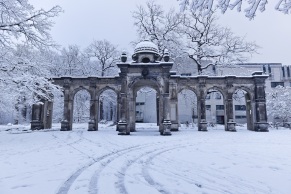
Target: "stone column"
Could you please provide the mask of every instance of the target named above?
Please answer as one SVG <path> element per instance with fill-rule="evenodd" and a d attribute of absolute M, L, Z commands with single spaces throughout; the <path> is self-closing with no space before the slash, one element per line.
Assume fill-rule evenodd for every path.
<path fill-rule="evenodd" d="M 88 124 L 88 131 L 97 131 L 98 129 L 98 124 L 99 102 L 99 96 L 97 96 L 97 90 L 95 85 L 93 81 L 92 80 L 92 85 L 90 87 L 90 98 L 91 96 L 90 103 L 90 116 Z"/>
<path fill-rule="evenodd" d="M 72 126 L 73 110 L 73 101 L 70 97 L 70 91 L 69 89 L 65 89 L 64 94 L 64 105 L 63 120 L 61 122 L 61 131 L 68 131 L 72 130 Z"/>
<path fill-rule="evenodd" d="M 128 108 L 129 120 L 129 124 L 130 132 L 134 132 L 136 131 L 135 129 L 136 115 L 135 111 L 136 101 L 135 96 L 133 92 L 134 91 L 130 91 L 128 94 L 127 98 L 128 102 Z"/>
<path fill-rule="evenodd" d="M 32 105 L 32 114 L 31 129 L 34 130 L 39 130 L 44 128 L 43 126 L 42 117 L 41 119 L 42 115 L 43 103 L 41 102 L 39 102 Z"/>
<path fill-rule="evenodd" d="M 173 83 L 170 83 L 170 105 L 171 121 L 171 131 L 178 131 L 179 129 L 178 112 L 178 101 L 177 88 L 177 84 Z"/>
<path fill-rule="evenodd" d="M 224 99 L 225 107 L 225 129 L 226 131 L 235 132 L 236 130 L 235 126 L 236 124 L 234 120 L 233 102 L 233 95 L 232 91 L 228 90 L 227 92 L 226 99 Z"/>
<path fill-rule="evenodd" d="M 120 99 L 118 99 L 120 103 L 119 104 L 119 110 L 120 110 L 118 118 L 119 118 L 117 125 L 117 131 L 119 131 L 118 135 L 130 135 L 130 129 L 128 125 L 129 117 L 127 112 L 128 104 L 127 94 L 128 88 L 127 78 L 129 77 L 127 75 L 128 71 L 128 67 L 131 65 L 128 63 L 122 62 L 124 63 L 118 63 L 117 65 L 120 69 L 120 74 L 119 72 L 120 79 L 117 81 L 121 84 L 120 87 Z"/>
<path fill-rule="evenodd" d="M 268 132 L 268 128 L 267 115 L 266 107 L 265 90 L 265 79 L 261 78 L 257 78 L 256 80 L 255 78 L 255 122 L 254 127 L 255 125 L 255 131 L 264 132 Z"/>
<path fill-rule="evenodd" d="M 120 103 L 119 108 L 120 106 L 119 118 L 120 118 L 117 124 L 117 130 L 119 131 L 118 135 L 129 135 L 130 133 L 130 128 L 128 126 L 127 120 L 128 116 L 127 111 L 127 101 L 126 94 L 124 93 L 120 93 Z"/>
<path fill-rule="evenodd" d="M 118 125 L 117 124 L 120 119 L 120 114 L 121 114 L 120 110 L 121 112 L 120 107 L 120 102 L 121 104 L 120 99 L 120 93 L 118 93 L 117 96 L 117 106 L 116 104 L 117 108 L 116 106 L 117 111 L 116 116 L 116 122 L 115 120 L 116 124 L 116 131 L 118 131 Z"/>
<path fill-rule="evenodd" d="M 170 98 L 168 93 L 164 93 L 166 94 L 163 94 L 163 119 L 164 117 L 163 122 L 163 131 L 161 135 L 163 135 L 167 136 L 171 135 L 171 131 L 170 133 L 171 127 L 171 120 L 170 103 Z"/>
<path fill-rule="evenodd" d="M 160 110 L 159 112 L 160 107 L 159 109 L 160 105 L 160 103 L 159 96 L 157 96 L 156 99 L 156 112 L 157 116 L 156 114 L 157 118 L 157 126 L 161 125 L 160 124 L 159 118 L 160 120 L 159 114 Z M 156 94 L 158 95 L 158 93 Z"/>
<path fill-rule="evenodd" d="M 197 108 L 198 114 L 198 131 L 207 131 L 206 113 L 205 100 L 205 89 L 206 91 L 205 84 L 205 78 L 207 78 L 207 76 L 199 76 L 199 93 L 197 97 L 197 102 L 198 110 Z"/>
<path fill-rule="evenodd" d="M 162 134 L 164 130 L 163 122 L 164 118 L 164 105 L 163 105 L 164 103 L 162 94 L 160 94 L 159 97 L 159 102 L 158 104 L 159 108 L 159 112 L 158 110 L 159 116 L 158 115 L 159 119 L 158 122 L 159 124 L 159 130 L 160 134 Z"/>
<path fill-rule="evenodd" d="M 205 96 L 201 97 L 198 104 L 199 104 L 198 111 L 198 123 L 199 123 L 198 127 L 198 131 L 207 131 L 207 125 L 206 116 L 205 101 Z"/>
<path fill-rule="evenodd" d="M 250 130 L 254 130 L 254 128 L 253 123 L 254 125 L 253 118 L 253 113 L 254 111 L 252 109 L 253 106 L 251 105 L 253 104 L 252 101 L 252 100 L 249 94 L 246 94 L 245 98 L 246 102 L 246 111 L 247 125 L 247 129 Z"/>
<path fill-rule="evenodd" d="M 178 131 L 179 129 L 178 111 L 178 99 L 171 99 L 170 102 L 171 119 L 171 131 Z"/>
<path fill-rule="evenodd" d="M 98 131 L 98 113 L 99 105 L 98 101 L 99 97 L 98 99 L 91 99 L 90 102 L 90 117 L 88 125 L 88 131 Z"/>
<path fill-rule="evenodd" d="M 49 117 L 47 114 L 48 118 L 48 128 L 52 128 L 53 116 L 53 101 L 49 101 L 48 110 L 49 108 Z"/>

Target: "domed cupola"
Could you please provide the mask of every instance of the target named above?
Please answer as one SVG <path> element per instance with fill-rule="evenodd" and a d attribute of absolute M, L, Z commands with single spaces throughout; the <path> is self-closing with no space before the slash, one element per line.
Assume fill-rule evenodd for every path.
<path fill-rule="evenodd" d="M 156 45 L 148 40 L 145 40 L 137 44 L 134 50 L 134 54 L 132 56 L 133 61 L 134 61 L 137 63 L 155 63 L 160 56 L 159 51 L 157 45 Z"/>

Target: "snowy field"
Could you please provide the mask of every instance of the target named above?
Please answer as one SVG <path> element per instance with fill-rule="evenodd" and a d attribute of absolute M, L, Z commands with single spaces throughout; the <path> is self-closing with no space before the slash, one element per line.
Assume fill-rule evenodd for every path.
<path fill-rule="evenodd" d="M 223 131 L 222 126 L 210 128 L 208 132 L 198 132 L 196 128 L 190 128 L 182 127 L 179 132 L 174 132 L 172 136 L 160 136 L 157 127 L 153 124 L 137 124 L 138 132 L 133 133 L 129 136 L 118 136 L 115 127 L 101 125 L 98 132 L 90 132 L 86 130 L 88 124 L 75 124 L 72 132 L 59 132 L 60 125 L 55 124 L 52 130 L 34 131 L 26 130 L 29 126 L 0 126 L 0 194 L 96 194 L 153 194 L 157 193 L 188 194 L 218 194 L 222 193 L 241 194 L 291 194 L 291 129 L 271 129 L 269 133 L 257 133 L 241 128 L 235 133 Z"/>

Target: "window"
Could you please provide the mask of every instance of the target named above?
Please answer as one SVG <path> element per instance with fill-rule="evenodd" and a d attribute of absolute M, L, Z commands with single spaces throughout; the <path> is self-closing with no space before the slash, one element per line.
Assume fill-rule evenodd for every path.
<path fill-rule="evenodd" d="M 263 73 L 266 73 L 266 67 L 267 66 L 263 65 Z"/>
<path fill-rule="evenodd" d="M 216 105 L 216 110 L 224 110 L 224 105 Z"/>
<path fill-rule="evenodd" d="M 146 103 L 142 102 L 138 102 L 137 101 L 136 106 L 144 105 Z"/>
<path fill-rule="evenodd" d="M 287 70 L 287 74 L 289 78 L 290 76 L 290 69 L 288 65 Z"/>
<path fill-rule="evenodd" d="M 206 105 L 206 110 L 210 110 L 209 111 L 211 110 L 211 105 Z"/>
<path fill-rule="evenodd" d="M 283 77 L 285 77 L 285 68 L 283 66 L 282 69 Z"/>
<path fill-rule="evenodd" d="M 215 94 L 215 99 L 221 99 L 221 94 L 217 92 Z"/>
<path fill-rule="evenodd" d="M 238 111 L 245 111 L 246 110 L 246 106 L 244 105 L 235 105 L 235 110 Z"/>
<path fill-rule="evenodd" d="M 246 117 L 247 116 L 239 115 L 234 117 L 236 118 L 234 119 L 245 119 Z"/>
<path fill-rule="evenodd" d="M 181 76 L 191 76 L 191 73 L 181 73 Z"/>
<path fill-rule="evenodd" d="M 279 86 L 279 85 L 284 87 L 284 82 L 271 82 L 271 87 L 274 88 L 278 86 Z"/>
<path fill-rule="evenodd" d="M 268 64 L 268 70 L 270 74 L 272 73 L 271 68 L 270 64 L 269 66 Z"/>

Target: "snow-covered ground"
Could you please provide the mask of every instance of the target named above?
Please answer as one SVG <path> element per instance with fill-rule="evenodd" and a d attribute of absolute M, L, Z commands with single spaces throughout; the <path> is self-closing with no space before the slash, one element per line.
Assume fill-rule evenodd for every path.
<path fill-rule="evenodd" d="M 112 194 L 147 194 L 162 193 L 185 194 L 214 194 L 218 193 L 249 194 L 259 193 L 291 194 L 291 130 L 285 129 L 271 129 L 269 133 L 260 133 L 248 131 L 242 127 L 235 133 L 223 131 L 221 126 L 211 128 L 208 132 L 198 132 L 196 128 L 190 128 L 182 127 L 179 132 L 174 132 L 172 136 L 160 136 L 157 127 L 153 124 L 137 124 L 138 132 L 133 133 L 129 136 L 118 136 L 114 126 L 101 125 L 99 131 L 90 133 L 86 130 L 87 124 L 74 125 L 73 131 L 67 132 L 59 131 L 60 126 L 56 123 L 51 130 L 34 131 L 26 130 L 29 126 L 0 126 L 0 194 L 83 194 L 87 193 Z"/>

